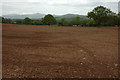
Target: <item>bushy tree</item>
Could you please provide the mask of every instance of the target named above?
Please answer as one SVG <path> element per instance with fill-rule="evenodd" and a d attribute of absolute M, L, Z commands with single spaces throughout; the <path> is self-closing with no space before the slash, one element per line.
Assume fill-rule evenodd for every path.
<path fill-rule="evenodd" d="M 32 23 L 30 24 L 35 25 L 42 25 L 43 24 L 41 20 L 32 20 Z"/>
<path fill-rule="evenodd" d="M 95 26 L 94 20 L 85 20 L 86 22 L 85 21 L 86 24 L 84 25 L 89 26 Z"/>
<path fill-rule="evenodd" d="M 31 24 L 32 20 L 30 18 L 26 17 L 23 21 L 24 24 Z"/>
<path fill-rule="evenodd" d="M 19 20 L 21 19 L 14 21 L 18 24 L 23 24 L 23 20 Z"/>
<path fill-rule="evenodd" d="M 50 14 L 49 14 L 44 17 L 42 22 L 47 25 L 51 25 L 56 24 L 56 19 Z"/>
<path fill-rule="evenodd" d="M 118 14 L 118 26 L 120 26 L 120 11 Z"/>
<path fill-rule="evenodd" d="M 58 20 L 58 25 L 61 26 L 67 26 L 68 24 L 68 20 L 67 22 L 66 18 L 61 18 L 63 19 Z"/>
<path fill-rule="evenodd" d="M 9 19 L 2 17 L 2 23 L 11 23 L 11 19 Z"/>
<path fill-rule="evenodd" d="M 78 16 L 74 18 L 70 21 L 70 25 L 78 25 L 76 26 L 80 25 L 80 17 Z"/>
<path fill-rule="evenodd" d="M 95 8 L 90 12 L 88 12 L 88 17 L 94 20 L 97 25 L 100 25 L 107 21 L 110 16 L 114 15 L 114 14 L 111 10 L 106 8 L 107 7 L 101 6 L 99 6 Z"/>
<path fill-rule="evenodd" d="M 75 25 L 77 25 L 77 27 L 80 23 L 80 17 L 78 15 L 75 19 L 74 17 Z"/>
<path fill-rule="evenodd" d="M 118 19 L 117 15 L 111 15 L 113 16 L 108 16 L 108 20 L 102 24 L 105 26 L 107 25 L 112 26 L 118 25 Z"/>

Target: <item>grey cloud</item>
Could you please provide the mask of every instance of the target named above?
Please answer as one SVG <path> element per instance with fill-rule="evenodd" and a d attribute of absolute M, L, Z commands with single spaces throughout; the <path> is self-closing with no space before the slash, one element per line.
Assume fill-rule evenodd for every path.
<path fill-rule="evenodd" d="M 78 3 L 74 2 L 72 5 L 71 2 L 67 3 L 68 2 L 54 2 L 54 0 L 53 1 L 52 3 L 48 2 L 45 2 L 48 0 L 43 0 L 45 1 L 37 2 L 15 2 L 9 3 L 11 2 L 6 2 L 2 3 L 2 13 L 5 14 L 23 14 L 27 13 L 26 14 L 38 13 L 42 13 L 49 14 L 47 13 L 54 14 L 65 14 L 69 13 L 80 14 L 85 15 L 95 7 L 101 5 L 105 6 L 106 7 L 111 9 L 112 11 L 116 12 L 118 11 L 117 7 L 118 8 L 117 2 L 92 2 L 82 3 L 76 2 Z"/>

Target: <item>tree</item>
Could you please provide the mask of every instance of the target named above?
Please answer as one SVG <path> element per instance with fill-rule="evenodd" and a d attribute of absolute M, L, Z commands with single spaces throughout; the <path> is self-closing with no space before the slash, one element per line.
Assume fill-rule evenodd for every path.
<path fill-rule="evenodd" d="M 16 19 L 16 23 L 19 24 L 23 24 L 23 20 L 18 19 L 17 21 Z"/>
<path fill-rule="evenodd" d="M 75 21 L 75 25 L 77 25 L 77 27 L 80 23 L 80 17 L 78 16 L 74 19 Z"/>
<path fill-rule="evenodd" d="M 30 18 L 26 17 L 23 21 L 24 24 L 31 24 L 32 20 Z"/>
<path fill-rule="evenodd" d="M 0 17 L 0 22 L 1 24 L 4 18 L 2 17 Z"/>
<path fill-rule="evenodd" d="M 58 25 L 63 26 L 67 26 L 68 24 L 68 20 L 67 22 L 66 18 L 62 18 L 58 21 Z"/>
<path fill-rule="evenodd" d="M 7 19 L 3 17 L 2 18 L 2 23 L 11 23 L 12 22 L 11 19 Z"/>
<path fill-rule="evenodd" d="M 118 26 L 120 26 L 120 11 L 118 14 Z"/>
<path fill-rule="evenodd" d="M 80 25 L 80 17 L 78 16 L 74 18 L 70 21 L 70 25 L 78 25 L 76 26 Z"/>
<path fill-rule="evenodd" d="M 41 24 L 44 24 L 44 18 L 41 18 Z"/>
<path fill-rule="evenodd" d="M 35 25 L 42 25 L 42 23 L 40 19 L 36 20 L 32 20 L 32 23 L 30 24 Z"/>
<path fill-rule="evenodd" d="M 110 15 L 112 16 L 108 16 L 108 20 L 103 24 L 107 23 L 105 24 L 108 25 L 113 26 L 118 25 L 118 16 L 116 15 Z"/>
<path fill-rule="evenodd" d="M 88 12 L 88 16 L 89 18 L 94 20 L 97 25 L 100 25 L 107 21 L 109 16 L 115 15 L 114 14 L 111 10 L 106 8 L 107 7 L 99 6 L 95 8 L 90 12 Z"/>
<path fill-rule="evenodd" d="M 44 20 L 42 22 L 47 25 L 51 25 L 56 24 L 56 19 L 50 14 L 46 15 L 42 20 Z"/>
<path fill-rule="evenodd" d="M 96 26 L 94 24 L 94 20 L 86 20 L 85 24 L 86 22 L 86 26 L 90 26 L 88 27 L 92 26 Z"/>
<path fill-rule="evenodd" d="M 87 25 L 89 22 L 89 20 L 80 20 L 80 25 L 83 26 L 89 26 Z"/>

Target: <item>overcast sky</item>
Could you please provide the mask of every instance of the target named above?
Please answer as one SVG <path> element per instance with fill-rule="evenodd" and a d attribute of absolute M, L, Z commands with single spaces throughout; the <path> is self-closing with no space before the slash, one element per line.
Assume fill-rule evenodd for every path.
<path fill-rule="evenodd" d="M 0 4 L 1 7 L 0 8 L 1 12 L 0 10 L 0 15 L 13 14 L 31 14 L 36 13 L 51 14 L 55 14 L 59 15 L 71 13 L 74 14 L 87 15 L 87 13 L 97 6 L 100 6 L 101 5 L 106 7 L 112 10 L 112 11 L 117 13 L 118 11 L 118 4 L 119 0 L 2 0 L 2 2 Z"/>

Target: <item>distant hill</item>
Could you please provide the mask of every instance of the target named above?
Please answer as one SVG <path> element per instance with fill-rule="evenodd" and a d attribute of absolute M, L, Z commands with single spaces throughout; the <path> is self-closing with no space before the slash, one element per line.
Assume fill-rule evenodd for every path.
<path fill-rule="evenodd" d="M 71 20 L 76 17 L 78 16 L 82 19 L 88 19 L 87 16 L 83 15 L 73 14 L 67 14 L 63 15 L 55 17 L 57 19 L 66 18 L 67 20 Z"/>
<path fill-rule="evenodd" d="M 46 14 L 37 13 L 35 14 L 25 14 L 21 15 L 15 14 L 3 15 L 4 18 L 15 19 L 23 19 L 27 17 L 31 18 L 32 19 L 38 19 L 43 18 Z M 71 14 L 67 14 L 63 15 L 52 15 L 57 19 L 66 18 L 67 20 L 71 20 L 77 16 L 80 16 L 81 19 L 88 19 L 85 15 Z"/>
<path fill-rule="evenodd" d="M 27 17 L 28 17 L 32 19 L 39 19 L 45 16 L 45 14 L 35 13 L 37 14 L 25 14 L 21 15 L 17 14 L 3 15 L 4 18 L 15 19 L 23 19 Z"/>

